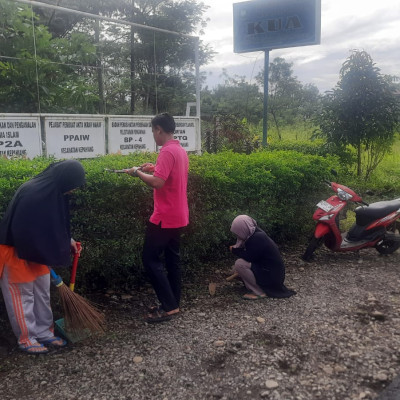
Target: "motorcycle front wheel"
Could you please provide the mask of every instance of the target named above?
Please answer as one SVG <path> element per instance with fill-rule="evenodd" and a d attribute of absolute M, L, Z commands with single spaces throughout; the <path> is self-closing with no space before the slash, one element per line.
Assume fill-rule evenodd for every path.
<path fill-rule="evenodd" d="M 323 239 L 321 238 L 316 238 L 313 236 L 309 243 L 307 248 L 302 257 L 303 260 L 308 262 L 312 260 L 313 255 L 315 251 L 321 244 Z"/>
<path fill-rule="evenodd" d="M 386 237 L 375 245 L 376 250 L 381 254 L 382 254 L 386 255 L 391 254 L 400 248 L 400 241 Z"/>

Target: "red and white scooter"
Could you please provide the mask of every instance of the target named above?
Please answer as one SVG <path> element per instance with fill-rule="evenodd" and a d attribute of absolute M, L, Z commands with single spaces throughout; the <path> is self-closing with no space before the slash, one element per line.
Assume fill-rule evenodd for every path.
<path fill-rule="evenodd" d="M 312 217 L 317 223 L 314 234 L 305 252 L 302 257 L 305 261 L 310 261 L 315 250 L 323 243 L 331 250 L 336 252 L 355 251 L 369 247 L 375 247 L 378 252 L 382 254 L 390 254 L 400 248 L 400 235 L 396 234 L 396 229 L 397 221 L 400 217 L 400 198 L 395 200 L 378 202 L 369 204 L 363 201 L 361 197 L 348 187 L 334 182 L 327 182 L 336 194 L 325 200 L 320 201 L 317 205 L 317 209 Z M 356 219 L 355 223 L 348 232 L 341 233 L 339 227 L 340 214 L 342 215 L 348 202 L 353 202 L 361 205 L 355 209 Z"/>

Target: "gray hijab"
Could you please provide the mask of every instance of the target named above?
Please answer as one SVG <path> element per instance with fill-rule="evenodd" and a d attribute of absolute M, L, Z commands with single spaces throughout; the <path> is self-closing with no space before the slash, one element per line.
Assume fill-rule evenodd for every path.
<path fill-rule="evenodd" d="M 252 218 L 246 215 L 238 215 L 233 221 L 231 227 L 231 232 L 237 236 L 237 243 L 232 247 L 237 248 L 244 247 L 244 243 L 253 235 L 256 229 L 257 225 L 256 221 Z"/>

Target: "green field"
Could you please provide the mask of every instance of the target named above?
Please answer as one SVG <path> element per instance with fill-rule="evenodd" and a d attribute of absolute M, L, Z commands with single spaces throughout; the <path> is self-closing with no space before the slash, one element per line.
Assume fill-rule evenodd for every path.
<path fill-rule="evenodd" d="M 345 174 L 339 175 L 336 180 L 351 187 L 362 194 L 367 192 L 369 196 L 369 201 L 375 201 L 379 199 L 400 197 L 400 132 L 396 134 L 395 141 L 389 154 L 386 155 L 384 159 L 368 180 L 358 178 L 350 170 Z M 315 127 L 306 123 L 299 123 L 293 126 L 286 126 L 280 129 L 280 133 L 283 141 L 291 142 L 298 141 L 308 141 L 312 138 Z M 272 145 L 280 142 L 278 137 L 276 128 L 271 127 L 268 132 L 268 142 Z"/>

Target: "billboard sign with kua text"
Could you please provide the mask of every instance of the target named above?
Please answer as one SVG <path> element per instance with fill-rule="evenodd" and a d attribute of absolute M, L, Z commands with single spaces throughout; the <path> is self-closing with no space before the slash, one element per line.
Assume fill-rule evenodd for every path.
<path fill-rule="evenodd" d="M 234 52 L 238 53 L 268 50 L 291 47 L 320 44 L 321 20 L 321 0 L 256 0 L 237 3 L 233 4 L 234 46 Z"/>

